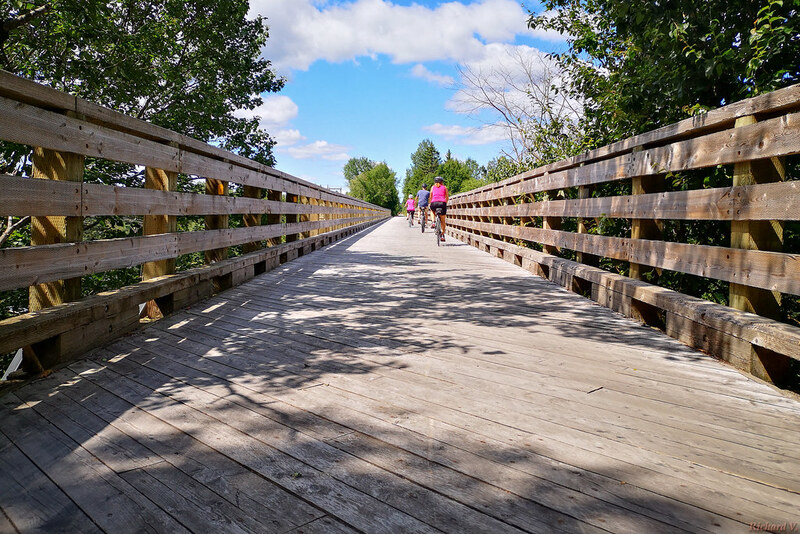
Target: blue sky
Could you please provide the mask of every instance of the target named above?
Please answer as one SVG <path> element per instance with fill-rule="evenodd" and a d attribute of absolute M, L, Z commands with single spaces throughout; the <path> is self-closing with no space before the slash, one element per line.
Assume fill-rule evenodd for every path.
<path fill-rule="evenodd" d="M 424 138 L 431 139 L 443 155 L 449 148 L 458 159 L 472 158 L 484 165 L 508 145 L 501 129 L 484 126 L 497 120 L 491 113 L 484 111 L 467 115 L 458 103 L 458 65 L 484 70 L 507 61 L 511 51 L 533 54 L 564 48 L 559 35 L 535 34 L 526 28 L 527 13 L 517 0 L 438 1 L 370 0 L 331 1 L 321 0 L 251 0 L 251 12 L 267 17 L 271 35 L 263 54 L 272 61 L 276 72 L 288 79 L 285 88 L 278 94 L 265 95 L 265 104 L 252 113 L 261 117 L 262 126 L 278 140 L 276 168 L 324 186 L 345 187 L 341 169 L 350 157 L 363 157 L 386 162 L 397 174 L 400 184 L 410 163 L 410 155 Z M 526 2 L 526 7 L 539 9 L 538 3 Z"/>

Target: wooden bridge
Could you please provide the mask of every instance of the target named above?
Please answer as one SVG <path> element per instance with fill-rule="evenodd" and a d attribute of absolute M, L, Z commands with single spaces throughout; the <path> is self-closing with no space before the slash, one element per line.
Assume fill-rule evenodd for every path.
<path fill-rule="evenodd" d="M 2 215 L 34 217 L 30 247 L 0 249 L 0 291 L 31 286 L 30 312 L 0 322 L 0 353 L 24 348 L 26 372 L 40 378 L 21 382 L 0 398 L 0 532 L 702 532 L 793 531 L 800 519 L 800 401 L 774 386 L 800 356 L 800 330 L 771 318 L 770 306 L 800 293 L 797 254 L 781 251 L 767 233 L 800 220 L 800 191 L 780 170 L 800 148 L 800 88 L 788 88 L 452 199 L 445 246 L 381 209 L 3 73 L 0 88 L 2 138 L 35 147 L 33 176 L 0 176 Z M 727 308 L 642 281 L 648 267 L 696 274 L 731 282 L 731 306 Z M 145 187 L 120 188 L 65 179 L 89 156 L 147 167 Z M 731 247 L 660 241 L 660 220 L 731 220 Z M 735 164 L 734 183 L 724 188 L 654 193 L 664 173 Z M 81 217 L 144 216 L 143 234 L 125 239 L 81 241 Z M 144 263 L 141 283 L 80 299 L 80 276 Z M 633 236 L 623 238 L 592 234 L 590 218 L 631 218 Z M 173 191 L 176 173 L 206 178 L 206 194 Z M 590 187 L 632 179 L 631 195 L 590 195 Z M 631 263 L 630 278 L 599 268 L 598 257 Z M 176 232 L 177 217 L 205 216 L 203 230 Z M 206 266 L 177 270 L 175 257 L 203 252 Z M 246 186 L 238 197 L 228 193 L 226 181 Z M 555 196 L 578 187 L 577 200 Z M 566 248 L 578 252 L 577 261 L 561 257 Z M 244 244 L 239 255 L 224 251 Z"/>

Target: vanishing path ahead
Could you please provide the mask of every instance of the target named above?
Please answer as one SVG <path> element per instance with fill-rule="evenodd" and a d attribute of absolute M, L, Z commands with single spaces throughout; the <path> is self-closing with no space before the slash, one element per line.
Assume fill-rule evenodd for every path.
<path fill-rule="evenodd" d="M 158 322 L 0 400 L 0 531 L 145 532 L 512 532 L 748 532 L 751 523 L 779 525 L 800 520 L 800 403 L 664 336 L 478 250 L 451 240 L 437 249 L 432 237 L 396 218 L 275 269 L 210 300 Z"/>

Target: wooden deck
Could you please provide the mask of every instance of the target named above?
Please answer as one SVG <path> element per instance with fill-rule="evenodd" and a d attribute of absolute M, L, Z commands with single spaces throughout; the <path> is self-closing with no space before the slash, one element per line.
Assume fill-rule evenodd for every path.
<path fill-rule="evenodd" d="M 178 313 L 0 399 L 0 532 L 334 532 L 595 532 L 746 532 L 768 526 L 790 532 L 800 514 L 800 403 L 651 329 L 639 325 L 507 263 L 452 240 L 437 249 L 431 236 L 397 218 L 282 266 L 185 312 Z"/>

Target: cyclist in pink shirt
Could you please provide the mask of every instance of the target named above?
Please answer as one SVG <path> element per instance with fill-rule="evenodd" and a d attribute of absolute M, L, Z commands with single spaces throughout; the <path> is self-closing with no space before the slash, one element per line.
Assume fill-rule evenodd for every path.
<path fill-rule="evenodd" d="M 413 219 L 415 211 L 415 201 L 412 194 L 410 194 L 408 199 L 406 202 L 407 219 L 409 220 L 409 224 L 413 226 Z"/>
<path fill-rule="evenodd" d="M 437 176 L 434 180 L 434 184 L 431 189 L 430 194 L 430 209 L 435 214 L 440 209 L 440 214 L 439 216 L 442 230 L 441 241 L 445 241 L 444 233 L 446 228 L 445 223 L 445 217 L 447 209 L 447 203 L 449 196 L 447 189 L 443 182 L 443 177 Z"/>

